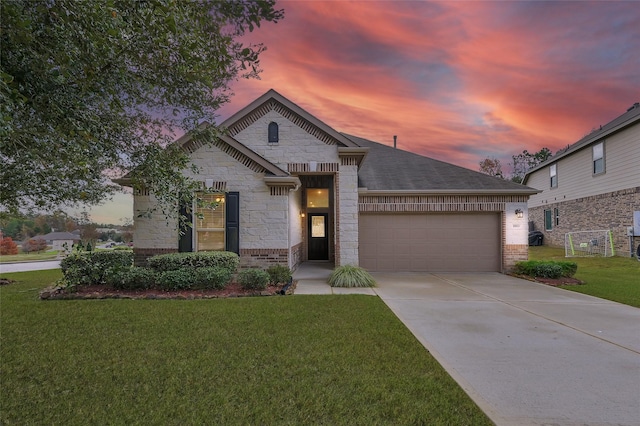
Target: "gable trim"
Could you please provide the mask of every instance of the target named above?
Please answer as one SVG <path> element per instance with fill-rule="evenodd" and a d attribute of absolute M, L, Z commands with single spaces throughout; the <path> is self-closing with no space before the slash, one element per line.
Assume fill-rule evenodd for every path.
<path fill-rule="evenodd" d="M 226 129 L 229 135 L 234 136 L 251 125 L 257 120 L 266 114 L 271 111 L 275 111 L 283 116 L 306 132 L 328 145 L 336 145 L 348 147 L 357 147 L 356 144 L 329 126 L 272 89 L 270 90 L 250 104 L 233 115 L 223 122 L 220 127 Z"/>

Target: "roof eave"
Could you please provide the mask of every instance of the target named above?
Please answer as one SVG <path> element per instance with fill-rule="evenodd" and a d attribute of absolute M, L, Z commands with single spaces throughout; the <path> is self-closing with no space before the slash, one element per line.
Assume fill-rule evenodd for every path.
<path fill-rule="evenodd" d="M 358 189 L 359 195 L 459 195 L 463 194 L 486 195 L 534 195 L 543 191 L 531 188 L 515 189 L 446 189 L 424 190 L 370 190 L 362 187 Z"/>

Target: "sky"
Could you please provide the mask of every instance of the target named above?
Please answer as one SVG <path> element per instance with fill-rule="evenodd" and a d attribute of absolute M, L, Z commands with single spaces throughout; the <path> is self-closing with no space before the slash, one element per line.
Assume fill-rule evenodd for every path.
<path fill-rule="evenodd" d="M 276 24 L 266 23 L 244 38 L 245 42 L 264 43 L 268 49 L 262 54 L 260 80 L 238 79 L 231 86 L 235 96 L 220 111 L 220 122 L 270 89 L 275 90 L 338 131 L 391 145 L 396 134 L 399 148 L 475 170 L 482 158 L 498 157 L 507 176 L 512 155 L 547 147 L 556 152 L 620 115 L 640 99 L 640 6 L 636 1 L 618 2 L 534 2 L 314 1 L 279 1 L 276 7 L 285 9 L 285 18 Z M 133 218 L 131 195 L 121 193 L 112 201 L 90 211 L 95 222 L 120 223 L 119 218 Z"/>

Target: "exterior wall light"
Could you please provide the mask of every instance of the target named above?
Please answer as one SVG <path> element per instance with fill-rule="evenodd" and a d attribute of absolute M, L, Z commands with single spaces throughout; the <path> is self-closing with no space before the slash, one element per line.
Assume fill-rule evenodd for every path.
<path fill-rule="evenodd" d="M 305 217 L 305 213 L 303 212 L 301 212 L 300 215 L 301 218 L 304 218 Z"/>
<path fill-rule="evenodd" d="M 524 213 L 523 210 L 519 209 L 516 209 L 515 212 L 515 214 L 518 219 L 522 219 L 524 217 Z"/>

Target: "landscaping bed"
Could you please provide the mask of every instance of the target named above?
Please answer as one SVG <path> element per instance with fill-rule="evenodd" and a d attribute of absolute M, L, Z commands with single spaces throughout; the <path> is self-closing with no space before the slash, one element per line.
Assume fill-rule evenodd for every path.
<path fill-rule="evenodd" d="M 202 289 L 167 291 L 157 289 L 125 290 L 115 289 L 111 286 L 99 285 L 78 286 L 76 291 L 70 292 L 54 286 L 46 288 L 40 292 L 39 297 L 44 300 L 94 299 L 184 299 L 188 300 L 195 299 L 206 299 L 263 296 L 288 295 L 294 292 L 296 281 L 289 285 L 270 285 L 265 289 L 260 291 L 243 288 L 239 283 L 231 283 L 222 289 Z"/>

